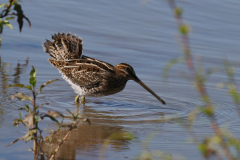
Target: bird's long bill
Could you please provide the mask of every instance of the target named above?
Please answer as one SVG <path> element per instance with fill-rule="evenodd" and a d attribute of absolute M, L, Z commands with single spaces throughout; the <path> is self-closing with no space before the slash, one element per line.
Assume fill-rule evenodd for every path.
<path fill-rule="evenodd" d="M 157 95 L 148 87 L 140 80 L 138 79 L 136 82 L 139 84 L 149 92 L 158 99 L 161 103 L 165 105 L 166 104 L 164 100 L 163 100 Z"/>

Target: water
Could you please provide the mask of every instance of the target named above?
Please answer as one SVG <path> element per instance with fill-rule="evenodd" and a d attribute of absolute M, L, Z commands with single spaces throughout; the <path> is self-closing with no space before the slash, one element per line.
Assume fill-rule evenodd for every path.
<path fill-rule="evenodd" d="M 79 109 L 85 117 L 91 119 L 92 125 L 80 124 L 58 154 L 58 159 L 96 159 L 100 156 L 103 143 L 112 133 L 127 131 L 132 133 L 137 137 L 134 141 L 111 142 L 106 151 L 105 159 L 134 159 L 144 150 L 142 143 L 149 134 L 156 133 L 156 137 L 149 143 L 149 150 L 160 150 L 165 153 L 172 154 L 173 158 L 185 157 L 189 159 L 202 159 L 201 155 L 193 144 L 189 143 L 188 139 L 190 136 L 182 126 L 173 121 L 165 122 L 159 122 L 159 118 L 177 117 L 186 118 L 191 110 L 202 104 L 198 94 L 189 80 L 185 78 L 188 73 L 185 64 L 178 64 L 170 70 L 168 82 L 164 81 L 162 77 L 163 69 L 169 60 L 182 55 L 177 33 L 175 21 L 171 11 L 166 1 L 105 1 L 44 1 L 24 1 L 22 5 L 25 15 L 33 22 L 30 30 L 25 20 L 22 33 L 19 33 L 16 20 L 12 20 L 13 30 L 5 28 L 2 37 L 0 79 L 1 77 L 0 132 L 0 159 L 32 159 L 32 153 L 26 150 L 32 147 L 31 143 L 18 142 L 7 149 L 5 146 L 26 133 L 26 129 L 21 126 L 17 128 L 12 126 L 13 119 L 18 118 L 18 108 L 25 104 L 17 100 L 9 100 L 10 94 L 20 91 L 29 94 L 26 90 L 15 88 L 7 88 L 7 84 L 19 83 L 28 84 L 29 74 L 32 64 L 37 70 L 37 86 L 41 85 L 50 79 L 61 79 L 43 89 L 37 100 L 37 104 L 50 103 L 41 107 L 41 111 L 56 110 L 68 116 L 66 109 L 75 110 L 75 105 L 73 101 L 76 95 L 68 84 L 61 77 L 58 71 L 47 62 L 48 55 L 43 52 L 41 46 L 45 38 L 50 39 L 51 35 L 59 31 L 75 33 L 83 38 L 84 49 L 83 54 L 87 56 L 102 60 L 114 65 L 123 62 L 131 65 L 140 79 L 162 98 L 167 102 L 166 106 L 161 105 L 158 100 L 133 81 L 128 82 L 125 89 L 121 92 L 114 95 L 103 97 L 87 97 L 85 106 L 81 105 Z M 240 49 L 239 44 L 240 37 L 239 18 L 240 12 L 238 8 L 240 2 L 223 0 L 217 2 L 184 0 L 177 3 L 184 8 L 184 21 L 191 25 L 192 31 L 190 35 L 192 50 L 195 59 L 201 57 L 205 68 L 217 67 L 222 69 L 222 60 L 226 58 L 238 63 Z M 226 76 L 220 71 L 210 77 L 206 85 L 208 92 L 217 108 L 218 124 L 229 127 L 233 133 L 239 133 L 239 121 L 232 99 L 228 96 L 227 89 L 219 89 L 215 86 L 217 82 L 227 81 Z M 205 116 L 199 115 L 195 123 L 196 134 L 201 138 L 212 133 Z M 57 127 L 50 120 L 46 120 L 42 127 Z M 47 156 L 56 146 L 44 146 Z M 238 67 L 235 72 L 236 82 L 240 77 L 240 71 Z"/>

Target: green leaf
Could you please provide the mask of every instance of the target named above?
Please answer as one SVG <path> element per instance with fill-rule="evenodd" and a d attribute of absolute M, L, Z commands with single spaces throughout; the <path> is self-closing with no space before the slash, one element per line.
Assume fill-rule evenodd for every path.
<path fill-rule="evenodd" d="M 30 105 L 25 104 L 25 108 L 30 114 L 31 110 L 30 107 L 28 106 Z"/>
<path fill-rule="evenodd" d="M 183 35 L 187 35 L 190 31 L 190 26 L 186 24 L 181 24 L 179 27 L 179 32 Z"/>
<path fill-rule="evenodd" d="M 26 139 L 26 142 L 34 139 L 35 138 L 31 135 L 27 136 L 29 137 L 26 137 L 25 141 Z"/>
<path fill-rule="evenodd" d="M 175 7 L 174 12 L 177 17 L 181 17 L 183 10 L 181 7 Z"/>
<path fill-rule="evenodd" d="M 53 82 L 59 80 L 57 79 L 53 80 L 50 80 L 42 85 L 41 85 L 39 90 L 36 94 L 36 95 L 40 93 L 41 93 L 42 89 L 49 84 Z"/>
<path fill-rule="evenodd" d="M 5 21 L 4 19 L 3 24 L 7 26 L 11 29 L 13 29 L 12 25 L 6 20 Z"/>
<path fill-rule="evenodd" d="M 22 119 L 20 118 L 21 119 L 16 119 L 13 121 L 13 125 L 17 127 L 18 127 L 19 124 L 23 124 L 24 123 Z"/>
<path fill-rule="evenodd" d="M 4 3 L 2 4 L 0 4 L 0 8 L 8 4 Z"/>
<path fill-rule="evenodd" d="M 3 21 L 1 17 L 0 19 L 0 35 L 2 33 L 3 29 Z"/>
<path fill-rule="evenodd" d="M 36 73 L 37 73 L 36 69 L 32 66 L 32 69 L 30 73 L 30 83 L 34 88 L 36 85 Z"/>
<path fill-rule="evenodd" d="M 18 19 L 17 20 L 19 24 L 19 28 L 20 32 L 21 32 L 23 24 L 23 21 L 24 15 L 20 4 L 14 4 L 15 6 L 14 5 L 14 10 L 18 11 L 17 12 Z"/>
<path fill-rule="evenodd" d="M 53 121 L 55 121 L 59 126 L 59 124 L 58 120 L 51 116 L 47 115 L 47 117 L 48 117 Z"/>
<path fill-rule="evenodd" d="M 29 96 L 25 96 L 23 93 L 19 92 L 15 95 L 11 95 L 11 99 L 17 98 L 22 101 L 27 100 L 32 101 L 32 98 Z"/>
<path fill-rule="evenodd" d="M 13 2 L 12 0 L 11 6 L 14 4 L 19 4 L 16 2 L 23 2 L 20 0 L 14 0 Z"/>
<path fill-rule="evenodd" d="M 11 29 L 13 29 L 12 25 L 8 22 L 7 22 L 2 23 L 6 26 L 7 26 Z"/>
<path fill-rule="evenodd" d="M 50 103 L 43 103 L 45 104 L 41 104 L 40 106 L 35 107 L 35 110 L 37 110 L 37 109 L 42 107 L 44 105 L 48 105 Z"/>
<path fill-rule="evenodd" d="M 27 109 L 22 107 L 17 110 L 23 110 Z"/>
<path fill-rule="evenodd" d="M 208 106 L 204 106 L 200 108 L 202 113 L 206 114 L 207 116 L 212 117 L 214 114 L 214 108 L 212 106 L 206 107 Z"/>
<path fill-rule="evenodd" d="M 77 113 L 73 118 L 74 121 L 76 121 L 78 117 L 79 113 Z"/>
<path fill-rule="evenodd" d="M 31 112 L 31 111 L 28 105 L 26 104 L 25 103 L 25 108 L 22 107 L 17 110 L 27 110 L 30 114 Z M 20 116 L 21 116 L 21 115 L 20 114 Z"/>
<path fill-rule="evenodd" d="M 33 120 L 35 121 L 33 122 L 36 128 L 38 125 L 38 120 L 40 116 L 41 115 L 34 115 L 33 119 L 34 118 Z"/>
<path fill-rule="evenodd" d="M 44 117 L 48 117 L 53 121 L 55 121 L 59 126 L 60 124 L 56 118 L 54 118 L 54 116 L 57 117 L 64 117 L 62 114 L 56 111 L 48 111 L 45 115 L 41 117 L 43 120 Z"/>
<path fill-rule="evenodd" d="M 23 18 L 27 20 L 29 25 L 29 28 L 31 28 L 31 23 L 29 19 L 24 15 L 20 4 L 14 3 L 15 7 L 14 5 L 14 10 L 18 11 L 17 12 L 18 19 L 17 20 L 19 24 L 19 28 L 20 32 L 21 32 L 23 24 Z"/>
<path fill-rule="evenodd" d="M 15 19 L 15 17 L 7 17 L 6 20 Z"/>
<path fill-rule="evenodd" d="M 31 129 L 25 134 L 26 135 L 21 138 L 23 141 L 25 139 L 27 141 L 35 139 L 37 139 L 32 135 L 37 132 L 37 129 L 33 128 L 35 129 Z"/>
<path fill-rule="evenodd" d="M 22 84 L 15 84 L 13 85 L 9 85 L 9 87 L 15 87 L 26 88 L 30 90 L 32 90 L 32 87 L 30 85 L 26 86 Z"/>
<path fill-rule="evenodd" d="M 208 149 L 207 148 L 207 144 L 201 143 L 203 144 L 199 144 L 198 147 L 199 150 L 203 155 L 206 155 Z M 204 156 L 204 157 L 205 157 L 206 156 Z"/>
<path fill-rule="evenodd" d="M 66 109 L 72 116 L 73 118 L 74 116 L 74 115 L 70 110 Z"/>
<path fill-rule="evenodd" d="M 36 72 L 37 74 L 36 68 L 35 70 L 34 66 L 32 66 L 32 71 L 31 69 L 30 76 L 32 77 L 36 77 Z"/>

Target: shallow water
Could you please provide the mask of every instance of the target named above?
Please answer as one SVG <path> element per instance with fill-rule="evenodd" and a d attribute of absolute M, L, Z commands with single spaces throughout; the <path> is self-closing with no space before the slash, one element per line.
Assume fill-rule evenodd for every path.
<path fill-rule="evenodd" d="M 73 132 L 66 144 L 62 147 L 57 158 L 62 159 L 97 159 L 101 154 L 101 149 L 104 142 L 112 133 L 127 131 L 133 133 L 137 138 L 132 141 L 113 141 L 107 149 L 105 159 L 133 159 L 144 150 L 142 143 L 149 134 L 156 133 L 156 137 L 149 143 L 149 150 L 160 150 L 171 155 L 175 158 L 182 156 L 188 158 L 203 159 L 195 146 L 186 140 L 190 137 L 183 127 L 174 121 L 164 122 L 158 121 L 163 118 L 181 117 L 184 121 L 191 110 L 203 104 L 198 94 L 195 90 L 190 80 L 185 78 L 188 71 L 184 64 L 179 64 L 170 69 L 168 82 L 164 81 L 162 77 L 163 69 L 169 60 L 182 55 L 178 39 L 175 22 L 170 9 L 166 1 L 105 1 L 48 1 L 24 1 L 22 5 L 25 15 L 33 22 L 30 30 L 25 21 L 22 33 L 18 31 L 16 22 L 12 19 L 13 30 L 5 28 L 2 36 L 0 77 L 1 81 L 0 124 L 0 159 L 32 159 L 32 153 L 26 150 L 32 147 L 31 143 L 19 142 L 8 148 L 4 147 L 17 138 L 22 137 L 27 130 L 23 127 L 16 128 L 12 126 L 13 119 L 18 118 L 18 110 L 24 103 L 17 100 L 9 100 L 10 94 L 20 91 L 29 94 L 26 90 L 15 88 L 7 88 L 8 84 L 19 83 L 28 84 L 30 71 L 33 64 L 37 71 L 37 86 L 41 85 L 50 79 L 61 79 L 43 89 L 37 100 L 37 104 L 50 103 L 41 108 L 41 113 L 50 110 L 56 110 L 68 116 L 66 109 L 75 110 L 74 99 L 76 95 L 72 89 L 61 77 L 60 72 L 47 62 L 48 55 L 43 52 L 41 46 L 45 38 L 50 39 L 51 35 L 59 31 L 75 33 L 83 38 L 84 49 L 83 54 L 87 56 L 102 60 L 115 65 L 122 62 L 130 64 L 134 69 L 139 78 L 164 100 L 168 105 L 163 105 L 149 93 L 136 83 L 132 81 L 128 82 L 125 89 L 121 92 L 114 95 L 103 97 L 86 97 L 86 105 L 80 105 L 79 109 L 83 115 L 91 120 L 92 125 L 82 124 Z M 222 60 L 226 58 L 238 63 L 240 49 L 239 44 L 240 37 L 239 18 L 240 13 L 239 9 L 240 2 L 223 0 L 217 2 L 184 0 L 177 3 L 184 8 L 184 20 L 191 25 L 192 31 L 190 35 L 192 50 L 195 59 L 201 57 L 205 68 L 217 67 L 222 68 Z M 229 127 L 233 133 L 239 133 L 239 121 L 233 102 L 226 89 L 219 89 L 215 87 L 218 82 L 227 81 L 226 75 L 220 71 L 210 77 L 206 85 L 210 96 L 217 109 L 218 124 Z M 196 134 L 201 138 L 212 133 L 205 115 L 199 115 L 195 123 Z M 57 127 L 49 119 L 42 127 Z M 54 145 L 45 147 L 45 155 L 49 154 L 51 150 L 55 149 Z M 240 71 L 238 67 L 235 72 L 236 82 L 240 77 Z"/>

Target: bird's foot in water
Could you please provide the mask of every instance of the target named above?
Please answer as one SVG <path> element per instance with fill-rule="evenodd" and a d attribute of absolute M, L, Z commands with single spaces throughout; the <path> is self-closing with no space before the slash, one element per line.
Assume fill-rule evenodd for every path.
<path fill-rule="evenodd" d="M 81 103 L 85 103 L 85 96 L 82 96 L 80 99 Z"/>
<path fill-rule="evenodd" d="M 85 103 L 85 96 L 81 96 L 80 101 L 81 103 Z M 80 95 L 79 95 L 75 97 L 75 103 L 79 103 L 79 99 Z"/>

